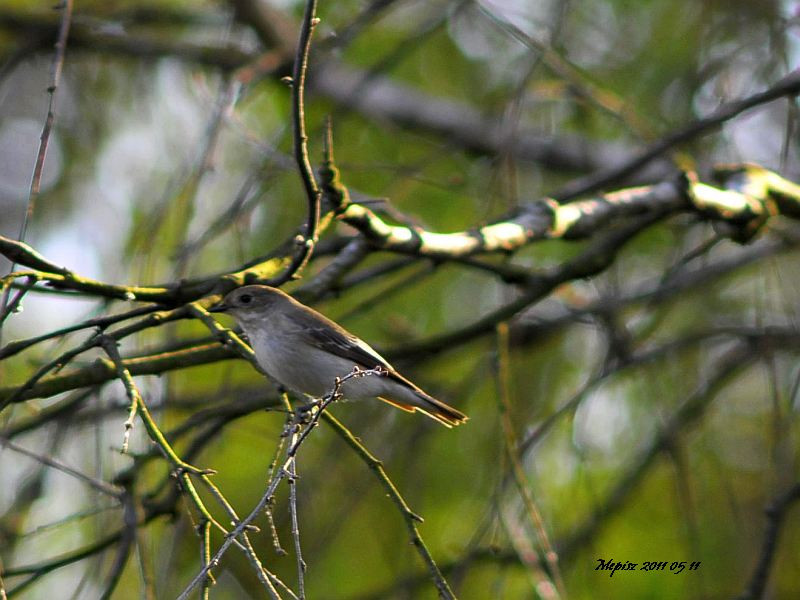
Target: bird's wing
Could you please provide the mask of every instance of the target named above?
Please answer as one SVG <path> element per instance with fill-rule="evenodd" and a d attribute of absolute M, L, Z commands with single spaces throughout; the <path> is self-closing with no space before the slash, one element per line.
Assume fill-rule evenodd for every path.
<path fill-rule="evenodd" d="M 376 397 L 409 412 L 419 410 L 448 427 L 460 424 L 467 420 L 466 415 L 429 395 L 396 371 L 385 359 L 366 343 L 323 315 L 307 308 L 302 311 L 293 311 L 286 316 L 293 334 L 302 337 L 305 344 L 352 362 L 361 368 L 372 369 L 379 366 L 386 369 L 388 378 L 404 386 L 416 395 L 415 399 L 391 397 L 389 391 Z"/>
<path fill-rule="evenodd" d="M 366 343 L 337 324 L 318 313 L 312 315 L 305 313 L 297 319 L 292 319 L 297 327 L 297 333 L 305 337 L 308 344 L 335 355 L 352 361 L 359 366 L 368 370 L 379 366 L 391 372 L 395 372 L 393 368 L 385 359 Z"/>
<path fill-rule="evenodd" d="M 386 370 L 387 377 L 423 395 L 428 396 L 421 389 L 394 369 L 387 361 L 364 341 L 337 325 L 336 328 L 330 328 L 316 327 L 304 330 L 310 338 L 309 342 L 328 352 L 352 361 L 357 365 L 365 369 L 372 369 L 379 366 Z"/>

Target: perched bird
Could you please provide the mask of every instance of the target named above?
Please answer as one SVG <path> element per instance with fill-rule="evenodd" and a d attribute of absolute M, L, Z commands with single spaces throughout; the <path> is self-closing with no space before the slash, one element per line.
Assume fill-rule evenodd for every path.
<path fill-rule="evenodd" d="M 259 364 L 269 377 L 286 388 L 316 398 L 321 398 L 333 389 L 336 378 L 346 376 L 356 367 L 366 370 L 381 367 L 387 374 L 352 378 L 343 383 L 341 391 L 345 398 L 354 400 L 378 398 L 408 412 L 420 411 L 448 427 L 460 424 L 467 420 L 466 415 L 429 395 L 399 373 L 369 345 L 320 313 L 304 305 L 279 289 L 261 285 L 247 285 L 228 293 L 221 303 L 211 308 L 210 312 L 226 312 L 233 316 L 249 338 Z"/>

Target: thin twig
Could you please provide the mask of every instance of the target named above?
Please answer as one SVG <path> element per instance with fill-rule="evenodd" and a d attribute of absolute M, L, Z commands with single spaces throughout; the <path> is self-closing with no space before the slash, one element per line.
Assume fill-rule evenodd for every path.
<path fill-rule="evenodd" d="M 277 554 L 281 556 L 288 554 L 281 544 L 275 523 L 272 508 L 273 502 L 269 502 L 265 508 L 265 513 L 267 517 L 273 542 L 273 546 Z M 267 482 L 271 481 L 274 476 L 278 461 L 283 452 L 287 437 L 281 434 L 276 447 L 274 455 L 269 465 L 268 472 Z M 287 393 L 284 392 L 280 394 L 283 406 L 287 412 L 287 419 L 283 430 L 288 431 L 291 421 L 293 417 L 291 404 Z"/>
<path fill-rule="evenodd" d="M 289 486 L 289 504 L 291 523 L 291 533 L 294 543 L 298 581 L 298 595 L 299 600 L 305 600 L 305 573 L 307 566 L 302 556 L 297 508 L 297 478 L 296 459 L 292 459 L 289 465 L 287 479 Z M 297 443 L 300 430 L 300 425 L 290 403 L 288 393 L 284 391 L 281 395 L 283 405 L 287 412 L 287 419 L 284 432 L 291 431 L 291 441 L 289 445 L 293 446 Z M 280 545 L 272 514 L 270 501 L 264 509 L 268 517 L 275 547 L 279 554 L 287 554 Z M 270 478 L 274 477 L 274 470 L 278 454 L 269 466 Z M 282 448 L 287 435 L 281 435 L 279 439 L 278 448 Z"/>
<path fill-rule="evenodd" d="M 204 522 L 209 522 L 228 536 L 228 531 L 212 516 L 200 497 L 189 475 L 199 476 L 201 482 L 205 484 L 227 512 L 236 520 L 238 517 L 230 504 L 207 476 L 213 472 L 198 469 L 179 458 L 153 420 L 127 369 L 122 362 L 113 339 L 107 338 L 103 345 L 116 367 L 119 375 L 132 399 L 132 406 L 136 406 L 149 435 L 176 470 L 178 479 L 191 502 L 202 516 Z M 242 541 L 230 538 L 246 555 L 253 564 L 260 581 L 273 598 L 279 599 L 274 583 L 281 583 L 279 579 L 264 568 L 257 556 L 246 534 L 241 531 Z M 131 413 L 135 413 L 132 407 Z"/>
<path fill-rule="evenodd" d="M 231 545 L 250 525 L 272 500 L 281 481 L 290 475 L 290 467 L 296 456 L 299 449 L 310 433 L 317 425 L 321 416 L 325 415 L 325 409 L 341 395 L 340 390 L 342 385 L 349 379 L 373 375 L 385 375 L 385 370 L 379 367 L 369 370 L 363 370 L 356 367 L 353 371 L 343 377 L 337 379 L 331 392 L 320 402 L 313 407 L 310 421 L 303 427 L 287 450 L 285 461 L 269 482 L 266 490 L 259 501 L 249 514 L 237 524 L 233 530 L 228 533 L 223 543 L 210 560 L 192 580 L 179 596 L 177 600 L 186 600 L 191 592 L 205 579 L 210 570 L 218 565 L 222 557 Z"/>
<path fill-rule="evenodd" d="M 0 600 L 7 600 L 7 594 L 2 575 L 3 575 L 3 564 L 1 556 L 0 558 Z"/>
<path fill-rule="evenodd" d="M 557 591 L 552 597 L 566 598 L 566 590 L 558 564 L 558 555 L 550 541 L 539 509 L 534 499 L 520 459 L 520 450 L 518 440 L 511 420 L 510 379 L 509 327 L 506 321 L 497 326 L 497 372 L 498 394 L 506 453 L 510 462 L 512 474 L 532 525 L 535 531 L 553 582 Z"/>
<path fill-rule="evenodd" d="M 116 342 L 128 336 L 148 328 L 157 326 L 165 322 L 184 318 L 189 315 L 189 308 L 185 306 L 170 311 L 150 313 L 138 321 L 107 335 L 103 334 L 104 326 L 98 326 L 99 330 L 89 337 L 84 343 L 65 352 L 41 367 L 22 385 L 15 389 L 13 393 L 7 398 L 0 398 L 0 411 L 9 404 L 20 401 L 25 398 L 28 392 L 46 375 L 53 370 L 62 368 L 77 356 L 90 349 L 107 344 L 109 339 Z M 119 375 L 119 370 L 114 363 L 109 365 L 111 372 L 109 379 Z M 97 363 L 92 369 L 97 371 Z"/>
<path fill-rule="evenodd" d="M 61 19 L 52 64 L 52 75 L 51 82 L 47 90 L 49 96 L 47 113 L 40 137 L 40 142 L 31 182 L 27 206 L 17 238 L 18 242 L 23 242 L 26 236 L 30 220 L 33 214 L 40 191 L 42 175 L 51 133 L 55 119 L 56 93 L 59 87 L 72 15 L 73 0 L 63 0 L 55 7 L 62 10 Z M 8 299 L 8 288 L 2 294 L 0 301 L 0 308 L 5 309 Z M 16 266 L 13 260 L 9 272 L 13 272 Z M 3 322 L 0 320 L 0 333 L 1 335 Z"/>
<path fill-rule="evenodd" d="M 296 52 L 291 82 L 292 88 L 292 123 L 295 158 L 308 202 L 308 213 L 304 237 L 297 239 L 300 247 L 287 270 L 282 274 L 274 284 L 280 283 L 296 277 L 311 257 L 318 238 L 321 206 L 321 195 L 308 154 L 304 107 L 305 84 L 311 40 L 314 29 L 320 20 L 316 17 L 317 0 L 307 0 Z"/>
<path fill-rule="evenodd" d="M 36 453 L 18 445 L 14 442 L 4 436 L 0 435 L 0 445 L 7 447 L 16 452 L 22 454 L 31 458 L 42 464 L 55 469 L 82 481 L 94 489 L 102 493 L 118 500 L 122 499 L 122 490 L 101 480 L 96 479 L 81 472 L 50 457 Z"/>
<path fill-rule="evenodd" d="M 306 284 L 295 290 L 297 297 L 314 300 L 319 298 L 336 286 L 343 276 L 350 271 L 366 258 L 370 250 L 363 237 L 356 237 L 349 242 L 333 259 L 330 263 L 322 269 Z"/>
<path fill-rule="evenodd" d="M 691 122 L 673 131 L 623 163 L 574 180 L 560 190 L 554 197 L 559 200 L 570 199 L 593 190 L 616 183 L 634 173 L 679 144 L 689 141 L 717 127 L 750 109 L 781 98 L 796 96 L 800 91 L 800 68 L 793 71 L 767 89 L 742 99 L 731 101 L 722 105 L 709 115 Z"/>
<path fill-rule="evenodd" d="M 119 582 L 135 542 L 137 523 L 133 496 L 130 490 L 126 490 L 126 493 L 123 498 L 124 512 L 124 527 L 121 538 L 118 543 L 116 553 L 107 580 L 105 588 L 99 597 L 100 600 L 110 600 Z"/>
<path fill-rule="evenodd" d="M 762 598 L 777 547 L 780 531 L 787 512 L 793 503 L 800 501 L 800 484 L 796 484 L 777 499 L 766 509 L 767 525 L 764 533 L 761 551 L 758 562 L 754 570 L 746 590 L 736 600 L 756 600 Z"/>
<path fill-rule="evenodd" d="M 201 547 L 201 564 L 204 568 L 210 563 L 210 549 L 211 543 L 210 539 L 211 525 L 209 521 L 206 520 L 200 523 Z M 210 585 L 215 583 L 213 575 L 209 572 L 204 580 L 203 579 L 201 590 L 201 596 L 202 600 L 208 600 L 209 598 Z"/>
<path fill-rule="evenodd" d="M 47 90 L 49 95 L 48 110 L 40 138 L 40 144 L 31 183 L 28 204 L 23 223 L 18 237 L 19 241 L 23 241 L 39 195 L 43 170 L 51 133 L 55 118 L 56 96 L 63 67 L 67 40 L 71 23 L 73 0 L 63 0 L 58 7 L 63 11 L 57 40 L 55 46 L 56 51 L 53 59 L 51 84 Z"/>
<path fill-rule="evenodd" d="M 117 345 L 117 341 L 112 338 L 104 335 L 101 342 L 103 348 L 117 368 L 117 373 L 119 378 L 122 382 L 130 402 L 130 406 L 128 416 L 124 424 L 123 442 L 121 448 L 121 453 L 126 454 L 128 450 L 130 435 L 134 425 L 134 421 L 141 405 L 143 404 L 143 400 L 129 372 L 124 366 Z"/>
<path fill-rule="evenodd" d="M 127 312 L 114 315 L 91 318 L 82 322 L 52 331 L 42 335 L 21 340 L 12 341 L 8 343 L 0 349 L 0 360 L 14 355 L 36 344 L 83 329 L 99 328 L 104 329 L 119 322 L 159 311 L 159 306 L 152 306 L 139 307 Z"/>
<path fill-rule="evenodd" d="M 153 553 L 151 549 L 151 545 L 146 537 L 147 533 L 144 528 L 139 526 L 147 521 L 144 507 L 141 498 L 134 496 L 132 500 L 135 513 L 136 523 L 136 547 L 142 591 L 141 597 L 145 600 L 156 600 L 155 581 L 155 577 L 153 571 Z"/>
<path fill-rule="evenodd" d="M 406 524 L 411 542 L 424 562 L 432 579 L 440 597 L 445 600 L 455 600 L 456 597 L 439 568 L 422 538 L 417 527 L 423 520 L 420 516 L 413 512 L 387 474 L 380 460 L 373 455 L 345 426 L 329 413 L 325 413 L 321 416 L 334 430 L 358 455 L 377 478 L 386 491 L 388 496 L 397 507 Z"/>
<path fill-rule="evenodd" d="M 190 313 L 203 322 L 215 337 L 225 346 L 231 348 L 241 357 L 251 363 L 259 372 L 263 372 L 259 364 L 251 347 L 237 334 L 233 331 L 220 325 L 204 307 L 198 302 L 192 302 L 186 306 Z"/>
<path fill-rule="evenodd" d="M 0 303 L 0 329 L 8 317 L 16 311 L 17 311 L 24 296 L 31 290 L 38 280 L 38 277 L 34 274 L 28 274 L 26 282 L 22 284 L 13 298 L 9 301 Z M 11 281 L 9 281 L 3 286 L 2 295 L 7 299 L 7 294 L 11 286 Z"/>
<path fill-rule="evenodd" d="M 307 566 L 303 558 L 300 539 L 299 522 L 297 510 L 297 472 L 296 457 L 289 462 L 287 479 L 289 486 L 289 504 L 291 523 L 291 532 L 294 543 L 296 562 L 297 566 L 298 588 L 298 599 L 305 600 L 305 574 Z M 296 444 L 298 433 L 296 430 L 292 435 L 292 445 Z"/>

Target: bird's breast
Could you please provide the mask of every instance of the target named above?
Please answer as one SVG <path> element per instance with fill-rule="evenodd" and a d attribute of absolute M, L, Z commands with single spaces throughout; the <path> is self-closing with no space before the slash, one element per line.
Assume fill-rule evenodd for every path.
<path fill-rule="evenodd" d="M 316 397 L 320 397 L 327 393 L 334 385 L 335 377 L 341 373 L 335 373 L 321 365 L 314 349 L 297 341 L 286 340 L 279 336 L 267 335 L 257 333 L 253 334 L 248 333 L 259 364 L 271 379 L 291 390 Z"/>

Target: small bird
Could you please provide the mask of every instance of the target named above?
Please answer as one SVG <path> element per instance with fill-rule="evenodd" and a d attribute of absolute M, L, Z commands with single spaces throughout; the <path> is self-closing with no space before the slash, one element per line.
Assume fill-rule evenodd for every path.
<path fill-rule="evenodd" d="M 380 368 L 386 371 L 385 375 L 373 375 L 348 379 L 341 387 L 344 398 L 355 400 L 377 398 L 408 412 L 419 411 L 448 427 L 463 423 L 468 417 L 459 411 L 434 398 L 397 372 L 388 362 L 366 343 L 320 313 L 304 305 L 279 289 L 262 285 L 247 285 L 228 293 L 222 302 L 210 308 L 210 312 L 226 312 L 232 315 L 249 338 L 259 364 L 269 377 L 286 388 L 316 398 L 321 398 L 333 389 L 337 377 L 344 377 L 353 371 L 354 367 L 364 370 Z"/>

